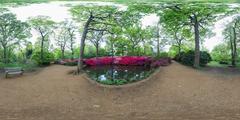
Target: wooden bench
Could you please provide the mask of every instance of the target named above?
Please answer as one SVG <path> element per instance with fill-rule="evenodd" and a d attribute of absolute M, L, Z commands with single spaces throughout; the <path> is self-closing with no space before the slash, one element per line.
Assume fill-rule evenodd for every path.
<path fill-rule="evenodd" d="M 13 67 L 9 68 L 4 68 L 5 70 L 5 76 L 7 79 L 8 75 L 18 75 L 16 74 L 20 75 L 23 75 L 24 71 L 23 68 L 19 67 Z"/>

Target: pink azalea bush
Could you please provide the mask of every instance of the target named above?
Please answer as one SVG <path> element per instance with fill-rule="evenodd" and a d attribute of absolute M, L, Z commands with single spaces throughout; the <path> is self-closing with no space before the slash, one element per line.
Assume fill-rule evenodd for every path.
<path fill-rule="evenodd" d="M 112 65 L 110 64 L 119 65 L 134 65 L 139 66 L 146 65 L 150 65 L 150 64 L 152 60 L 152 58 L 151 57 L 141 56 L 124 56 L 120 57 L 106 57 L 92 58 L 84 60 L 84 62 L 85 64 L 90 66 L 101 65 Z"/>
<path fill-rule="evenodd" d="M 165 58 L 161 58 L 158 60 L 156 60 L 151 63 L 151 67 L 156 68 L 160 66 L 169 66 L 167 65 L 171 64 L 171 58 L 167 57 Z"/>
<path fill-rule="evenodd" d="M 158 60 L 154 60 L 152 57 L 142 56 L 123 56 L 121 57 L 106 57 L 92 58 L 84 60 L 84 63 L 89 66 L 104 65 L 112 65 L 110 64 L 119 65 L 124 65 L 141 66 L 149 66 L 147 65 L 154 67 L 162 66 L 166 66 L 170 64 L 171 62 L 171 58 L 162 58 Z"/>
<path fill-rule="evenodd" d="M 142 56 L 116 56 L 114 57 L 108 56 L 104 57 L 102 57 L 86 59 L 83 60 L 84 64 L 86 64 L 88 66 L 106 65 L 111 65 L 111 64 L 115 65 L 132 66 L 150 66 L 154 68 L 156 68 L 160 66 L 166 66 L 170 64 L 171 62 L 171 58 L 165 57 L 167 58 L 153 59 L 152 57 Z M 78 59 L 66 59 L 58 61 L 58 64 L 66 65 L 71 64 L 77 65 Z"/>

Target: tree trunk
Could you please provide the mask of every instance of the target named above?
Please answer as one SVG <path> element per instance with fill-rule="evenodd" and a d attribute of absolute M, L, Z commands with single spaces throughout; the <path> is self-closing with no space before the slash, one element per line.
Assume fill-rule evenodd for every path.
<path fill-rule="evenodd" d="M 199 20 L 198 22 L 197 17 L 194 17 L 194 28 L 195 42 L 195 52 L 194 63 L 194 67 L 197 68 L 199 67 L 200 61 L 200 44 L 199 46 L 200 40 L 199 25 Z"/>
<path fill-rule="evenodd" d="M 124 47 L 122 47 L 122 56 L 124 56 Z"/>
<path fill-rule="evenodd" d="M 4 61 L 2 62 L 7 63 L 8 63 L 7 56 L 7 47 L 5 46 L 3 46 L 3 51 L 4 49 L 3 55 Z"/>
<path fill-rule="evenodd" d="M 40 57 L 41 59 L 41 63 L 42 65 L 44 60 L 42 59 L 44 59 L 43 56 L 44 52 L 43 54 L 44 41 L 44 37 L 42 37 L 41 44 L 41 53 Z"/>
<path fill-rule="evenodd" d="M 91 14 L 88 19 L 84 27 L 83 33 L 81 38 L 80 49 L 80 54 L 78 62 L 78 66 L 77 70 L 79 74 L 82 69 L 83 67 L 83 61 L 84 53 L 85 41 L 88 31 L 89 26 L 92 20 L 92 16 L 93 18 L 92 14 Z"/>
<path fill-rule="evenodd" d="M 99 46 L 100 45 L 96 44 L 96 59 L 99 55 Z"/>
<path fill-rule="evenodd" d="M 157 41 L 157 57 L 161 56 L 160 55 L 160 41 L 158 36 Z"/>
<path fill-rule="evenodd" d="M 74 57 L 74 51 L 72 47 L 71 49 L 71 58 L 73 61 Z"/>
<path fill-rule="evenodd" d="M 157 57 L 160 57 L 160 32 L 159 34 L 160 30 L 159 26 L 157 26 L 157 27 Z"/>
<path fill-rule="evenodd" d="M 74 53 L 73 42 L 73 36 L 71 34 L 71 43 L 70 47 L 71 51 L 71 58 L 73 61 L 74 57 Z"/>
<path fill-rule="evenodd" d="M 236 45 L 237 47 L 236 42 L 236 30 L 237 29 L 233 28 L 233 35 L 232 48 L 232 66 L 235 67 L 236 67 L 236 60 L 237 54 L 237 50 Z"/>
<path fill-rule="evenodd" d="M 178 56 L 180 59 L 181 55 L 181 45 L 178 45 Z"/>
<path fill-rule="evenodd" d="M 62 52 L 62 59 L 66 58 L 65 57 L 64 53 L 66 52 L 64 50 L 60 51 Z"/>

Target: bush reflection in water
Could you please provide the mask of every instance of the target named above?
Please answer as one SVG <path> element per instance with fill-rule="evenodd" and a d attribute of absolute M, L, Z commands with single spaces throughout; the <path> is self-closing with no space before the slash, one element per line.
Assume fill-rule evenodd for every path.
<path fill-rule="evenodd" d="M 105 65 L 103 66 L 89 66 L 85 68 L 85 70 L 89 77 L 94 80 L 100 83 L 110 85 L 121 85 L 138 81 L 146 78 L 150 76 L 154 71 L 154 69 L 149 68 L 151 67 L 139 66 L 123 66 L 109 65 Z"/>

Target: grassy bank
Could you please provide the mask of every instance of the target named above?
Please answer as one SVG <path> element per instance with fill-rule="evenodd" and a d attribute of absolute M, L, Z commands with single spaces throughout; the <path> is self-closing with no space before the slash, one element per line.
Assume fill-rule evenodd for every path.
<path fill-rule="evenodd" d="M 219 62 L 213 61 L 209 63 L 208 62 L 208 66 L 213 67 L 220 67 L 225 68 L 230 66 L 231 65 L 229 61 L 229 64 L 220 64 Z M 237 67 L 239 67 L 240 69 L 240 63 L 237 63 Z"/>

